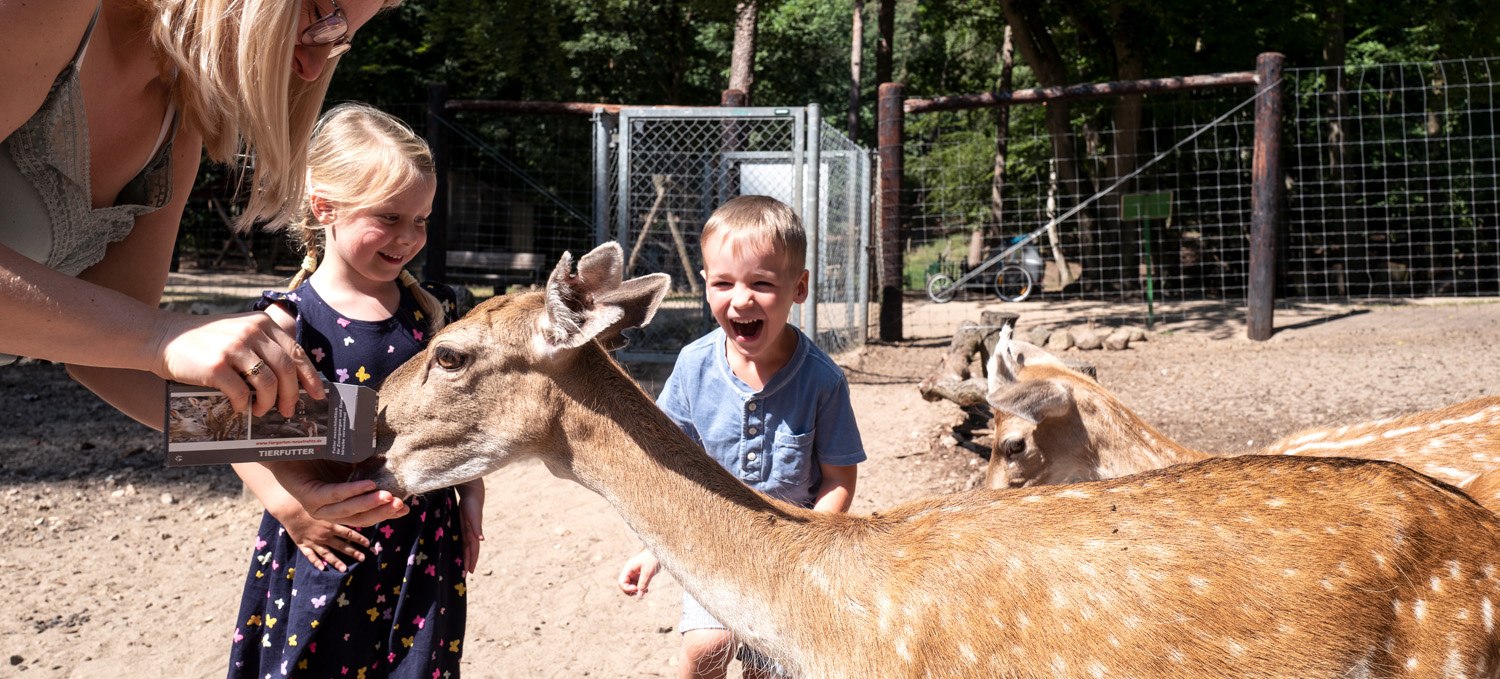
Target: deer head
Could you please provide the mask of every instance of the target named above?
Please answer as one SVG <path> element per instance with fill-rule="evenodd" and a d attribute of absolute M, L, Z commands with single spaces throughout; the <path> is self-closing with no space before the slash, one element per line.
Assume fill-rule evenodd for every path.
<path fill-rule="evenodd" d="M 1073 386 L 1074 381 L 1092 381 L 1069 369 L 1057 358 L 1035 346 L 1014 339 L 1012 326 L 1001 328 L 995 348 L 987 364 L 988 402 L 994 410 L 994 441 L 985 485 L 989 488 L 1078 482 L 1098 478 L 1092 471 L 1097 461 L 1094 455 L 1048 455 L 1049 451 L 1092 451 L 1087 430 L 1082 424 Z"/>
<path fill-rule="evenodd" d="M 385 463 L 370 474 L 380 488 L 401 495 L 417 494 L 476 479 L 520 457 L 564 449 L 563 434 L 557 426 L 556 399 L 511 397 L 520 394 L 532 396 L 556 389 L 556 379 L 594 343 L 606 350 L 624 346 L 623 330 L 648 324 L 669 288 L 670 278 L 662 273 L 622 281 L 622 252 L 616 243 L 601 245 L 578 260 L 575 273 L 571 253 L 563 254 L 543 290 L 492 298 L 434 336 L 428 347 L 391 375 L 382 387 L 377 453 Z"/>

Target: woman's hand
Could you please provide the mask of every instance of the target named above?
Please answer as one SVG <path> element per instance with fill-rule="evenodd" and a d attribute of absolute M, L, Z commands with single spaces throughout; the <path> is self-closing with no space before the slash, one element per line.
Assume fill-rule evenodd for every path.
<path fill-rule="evenodd" d="M 369 526 L 407 514 L 411 510 L 404 502 L 387 491 L 377 491 L 375 483 L 369 480 L 342 482 L 330 482 L 318 473 L 319 468 L 326 466 L 316 461 L 283 461 L 259 463 L 275 476 L 276 480 L 302 507 L 304 511 L 314 518 L 355 527 Z"/>
<path fill-rule="evenodd" d="M 341 553 L 361 563 L 365 559 L 364 549 L 368 549 L 370 545 L 368 538 L 348 526 L 313 518 L 295 499 L 288 496 L 286 501 L 267 509 L 280 523 L 305 557 L 319 570 L 324 570 L 329 564 L 342 573 L 348 568 L 338 555 Z"/>
<path fill-rule="evenodd" d="M 275 407 L 287 418 L 294 415 L 299 389 L 305 389 L 312 398 L 321 400 L 326 396 L 319 374 L 295 339 L 265 312 L 206 317 L 162 312 L 164 320 L 158 342 L 156 374 L 166 379 L 218 389 L 226 395 L 238 413 L 252 408 L 252 414 L 260 417 Z"/>
<path fill-rule="evenodd" d="M 482 527 L 482 519 L 485 496 L 485 487 L 482 479 L 477 479 L 457 486 L 463 523 L 462 534 L 464 571 L 471 574 L 475 572 L 481 544 L 484 539 Z"/>

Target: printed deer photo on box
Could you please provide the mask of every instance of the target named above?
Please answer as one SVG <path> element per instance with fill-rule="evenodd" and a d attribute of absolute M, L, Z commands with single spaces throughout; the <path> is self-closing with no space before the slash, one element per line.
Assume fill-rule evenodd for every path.
<path fill-rule="evenodd" d="M 738 636 L 800 677 L 1001 677 L 1005 676 L 1276 677 L 1492 676 L 1500 667 L 1500 633 L 1493 618 L 1500 597 L 1500 519 L 1454 489 L 1395 463 L 1363 460 L 1260 456 L 1205 460 L 1124 478 L 1060 487 L 983 490 L 919 500 L 868 515 L 816 513 L 760 496 L 719 466 L 670 421 L 609 354 L 624 329 L 649 323 L 669 286 L 664 274 L 621 280 L 622 252 L 606 244 L 577 261 L 564 254 L 543 290 L 492 298 L 443 331 L 384 383 L 377 464 L 366 470 L 381 488 L 402 496 L 473 479 L 523 458 L 539 458 L 552 473 L 600 493 L 691 594 Z"/>

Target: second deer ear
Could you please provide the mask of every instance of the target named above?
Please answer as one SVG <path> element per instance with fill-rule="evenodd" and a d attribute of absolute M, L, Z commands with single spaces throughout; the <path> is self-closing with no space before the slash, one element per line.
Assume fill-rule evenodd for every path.
<path fill-rule="evenodd" d="M 990 392 L 987 397 L 989 404 L 998 411 L 1027 420 L 1033 424 L 1037 424 L 1048 418 L 1064 415 L 1074 407 L 1071 391 L 1064 385 L 1054 382 L 1042 380 L 1028 380 L 1005 388 Z"/>
<path fill-rule="evenodd" d="M 579 260 L 577 273 L 572 272 L 572 255 L 565 252 L 549 278 L 546 291 L 545 312 L 539 321 L 540 340 L 548 347 L 556 349 L 575 348 L 597 338 L 608 348 L 623 346 L 624 339 L 620 334 L 624 329 L 643 325 L 650 321 L 669 287 L 670 279 L 666 274 L 654 274 L 622 282 L 622 254 L 619 244 L 611 242 L 597 247 Z"/>

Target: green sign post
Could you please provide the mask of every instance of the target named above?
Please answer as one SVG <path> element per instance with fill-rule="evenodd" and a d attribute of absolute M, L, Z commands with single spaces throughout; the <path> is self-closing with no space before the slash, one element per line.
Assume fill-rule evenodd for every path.
<path fill-rule="evenodd" d="M 1148 309 L 1147 327 L 1154 327 L 1154 265 L 1151 246 L 1151 220 L 1163 220 L 1164 226 L 1171 227 L 1172 191 L 1159 191 L 1161 192 L 1124 194 L 1121 199 L 1121 219 L 1126 222 L 1141 221 L 1143 228 L 1144 250 L 1146 261 L 1146 293 Z"/>

